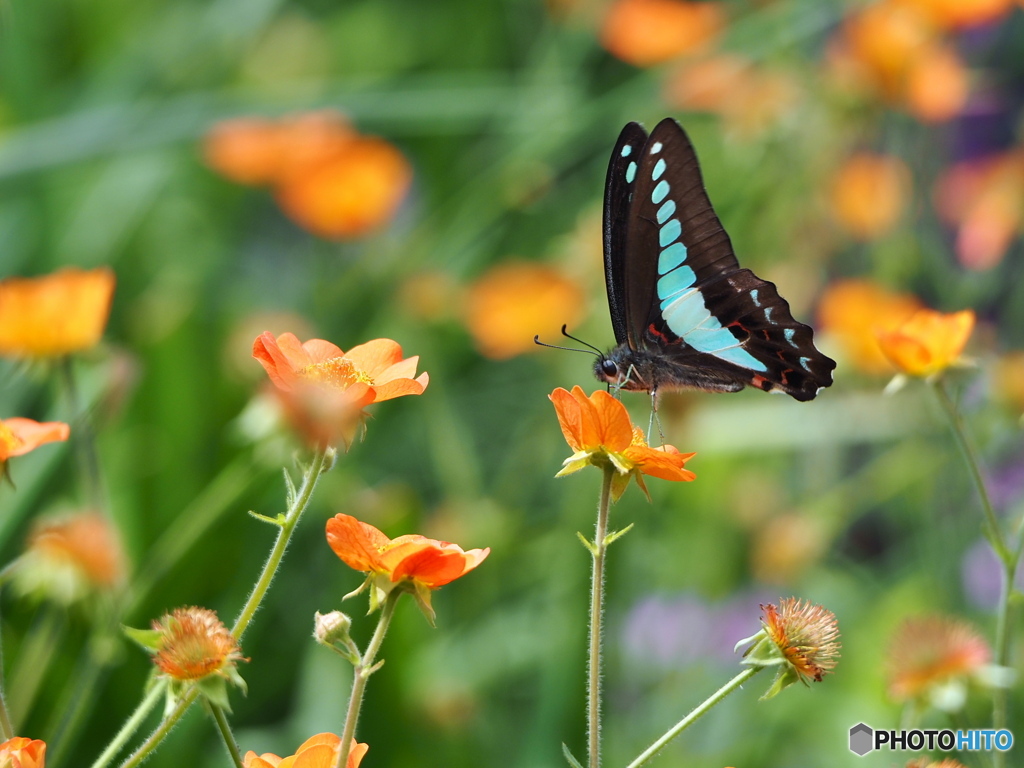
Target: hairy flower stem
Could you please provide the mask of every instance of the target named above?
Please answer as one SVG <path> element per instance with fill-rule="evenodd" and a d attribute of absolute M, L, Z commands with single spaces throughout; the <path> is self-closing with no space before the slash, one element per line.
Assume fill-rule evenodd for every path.
<path fill-rule="evenodd" d="M 129 718 L 92 765 L 91 768 L 104 768 L 137 730 L 143 721 L 164 694 L 167 684 L 166 680 L 158 680 L 139 704 L 135 711 Z"/>
<path fill-rule="evenodd" d="M 375 661 L 394 614 L 396 604 L 402 593 L 401 589 L 393 589 L 384 601 L 376 629 L 365 651 L 354 668 L 353 682 L 339 751 L 334 764 L 334 768 L 342 768 L 346 766 L 360 711 L 368 679 L 379 666 Z"/>
<path fill-rule="evenodd" d="M 1021 554 L 1023 540 L 1019 540 L 1013 548 L 1006 544 L 1003 532 L 995 513 L 981 470 L 977 452 L 971 440 L 962 417 L 947 390 L 943 380 L 939 378 L 930 382 L 947 417 L 980 499 L 984 516 L 983 531 L 998 558 L 1002 568 L 1001 587 L 995 635 L 995 663 L 1003 667 L 1010 667 L 1010 609 L 1014 582 Z M 1007 689 L 1003 686 L 994 686 L 993 691 L 993 728 L 997 730 L 1005 729 L 1007 722 Z M 993 755 L 994 765 L 998 768 L 1005 766 L 1005 754 L 997 750 Z"/>
<path fill-rule="evenodd" d="M 695 708 L 685 717 L 663 735 L 628 765 L 627 768 L 639 768 L 652 758 L 673 739 L 685 730 L 731 693 L 739 688 L 756 674 L 765 667 L 749 667 L 734 677 L 711 696 Z"/>
<path fill-rule="evenodd" d="M 222 708 L 211 702 L 207 701 L 209 708 L 229 754 L 235 767 L 236 768 L 244 768 L 241 754 L 229 724 Z"/>
<path fill-rule="evenodd" d="M 308 505 L 320 475 L 324 470 L 328 449 L 318 449 L 304 474 L 302 483 L 281 522 L 278 537 L 255 586 L 234 624 L 231 633 L 236 640 L 240 640 L 260 605 L 282 560 L 293 532 Z M 174 727 L 198 696 L 198 692 L 194 688 L 181 698 L 174 710 L 164 718 L 158 727 L 137 750 L 122 763 L 120 768 L 132 768 L 146 759 L 149 755 Z M 101 768 L 102 764 L 97 763 L 92 768 Z"/>
<path fill-rule="evenodd" d="M 600 768 L 601 670 L 601 658 L 605 555 L 607 550 L 608 525 L 611 497 L 611 486 L 616 470 L 609 462 L 605 467 L 595 529 L 595 537 L 591 551 L 593 559 L 589 629 L 587 712 L 588 768 Z"/>

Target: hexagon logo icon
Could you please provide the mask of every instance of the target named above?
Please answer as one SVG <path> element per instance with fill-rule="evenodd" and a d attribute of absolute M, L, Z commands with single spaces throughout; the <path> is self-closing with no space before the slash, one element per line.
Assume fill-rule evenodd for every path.
<path fill-rule="evenodd" d="M 864 756 L 873 750 L 873 731 L 871 727 L 862 722 L 850 728 L 849 735 L 849 750 L 859 756 Z"/>

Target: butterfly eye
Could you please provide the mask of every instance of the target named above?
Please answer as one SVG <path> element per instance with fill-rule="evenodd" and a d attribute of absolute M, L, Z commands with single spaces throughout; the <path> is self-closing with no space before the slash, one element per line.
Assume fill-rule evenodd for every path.
<path fill-rule="evenodd" d="M 609 359 L 605 359 L 601 364 L 602 373 L 609 377 L 617 377 L 618 373 L 618 367 L 615 362 Z"/>

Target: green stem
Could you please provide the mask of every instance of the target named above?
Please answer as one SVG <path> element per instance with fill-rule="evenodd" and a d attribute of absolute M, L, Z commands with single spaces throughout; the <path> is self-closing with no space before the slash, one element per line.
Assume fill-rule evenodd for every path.
<path fill-rule="evenodd" d="M 134 712 L 125 723 L 98 758 L 94 762 L 90 768 L 105 768 L 127 741 L 137 730 L 143 721 L 164 694 L 167 684 L 166 679 L 160 679 L 156 683 L 142 700 Z"/>
<path fill-rule="evenodd" d="M 0 640 L 0 735 L 6 740 L 14 737 L 14 730 L 10 718 L 4 693 L 4 686 L 3 671 L 4 667 L 2 637 Z"/>
<path fill-rule="evenodd" d="M 63 623 L 62 618 L 52 606 L 44 605 L 41 616 L 36 624 L 32 627 L 21 648 L 16 669 L 12 677 L 10 685 L 11 698 L 10 707 L 14 722 L 23 723 L 31 710 L 40 686 L 54 656 L 60 645 L 59 640 Z"/>
<path fill-rule="evenodd" d="M 587 714 L 588 768 L 598 768 L 600 764 L 601 706 L 601 658 L 605 556 L 607 548 L 608 523 L 611 497 L 611 485 L 616 471 L 612 464 L 605 466 L 592 551 L 593 562 L 591 586 L 591 598 L 589 628 Z"/>
<path fill-rule="evenodd" d="M 139 748 L 120 764 L 119 768 L 134 768 L 146 760 L 177 723 L 198 697 L 198 690 L 194 687 L 182 695 L 173 711 L 164 717 L 160 724 Z M 98 764 L 91 768 L 101 768 Z"/>
<path fill-rule="evenodd" d="M 395 608 L 402 592 L 393 589 L 384 601 L 377 627 L 364 653 L 354 668 L 353 682 L 339 751 L 334 764 L 335 768 L 346 767 L 351 744 L 354 737 L 366 685 L 369 678 L 379 667 L 375 660 L 394 614 Z"/>
<path fill-rule="evenodd" d="M 946 414 L 981 501 L 984 517 L 983 531 L 1002 565 L 1002 578 L 995 636 L 995 663 L 1001 666 L 1009 666 L 1011 597 L 1022 546 L 1020 540 L 1012 551 L 1006 544 L 980 468 L 977 452 L 968 433 L 963 419 L 947 391 L 943 380 L 939 378 L 930 382 Z M 1007 689 L 996 685 L 993 689 L 993 728 L 997 730 L 1005 729 L 1007 722 Z M 993 761 L 996 768 L 1002 768 L 1005 764 L 1005 754 L 998 751 L 993 754 Z"/>
<path fill-rule="evenodd" d="M 328 449 L 318 449 L 304 475 L 302 484 L 282 521 L 278 537 L 253 590 L 230 631 L 236 640 L 240 640 L 260 605 L 282 560 L 293 532 L 308 505 L 320 475 L 324 469 Z M 136 751 L 120 767 L 131 768 L 144 761 L 178 722 L 198 696 L 198 692 L 194 689 L 183 696 L 173 711 L 167 715 L 158 727 Z"/>
<path fill-rule="evenodd" d="M 638 768 L 643 765 L 656 755 L 665 745 L 685 730 L 731 693 L 740 687 L 764 667 L 751 667 L 738 674 L 676 724 L 627 766 L 627 768 Z"/>
<path fill-rule="evenodd" d="M 235 768 L 244 768 L 241 754 L 229 724 L 222 708 L 211 702 L 207 701 L 216 724 L 229 754 L 234 764 Z"/>
<path fill-rule="evenodd" d="M 981 502 L 984 516 L 983 532 L 997 555 L 1004 565 L 1008 564 L 1012 557 L 1002 538 L 1001 529 L 992 504 L 981 472 L 976 450 L 968 434 L 963 419 L 949 395 L 942 379 L 938 378 L 929 381 L 940 403 L 948 418 L 959 448 L 970 473 Z"/>

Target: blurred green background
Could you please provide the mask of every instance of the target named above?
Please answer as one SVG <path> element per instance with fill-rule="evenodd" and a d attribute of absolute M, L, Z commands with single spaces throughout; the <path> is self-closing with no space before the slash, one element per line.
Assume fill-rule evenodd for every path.
<path fill-rule="evenodd" d="M 178 605 L 209 606 L 229 624 L 242 605 L 272 543 L 272 531 L 246 515 L 284 510 L 280 466 L 291 466 L 295 445 L 265 432 L 252 400 L 266 379 L 249 349 L 262 330 L 328 339 L 345 349 L 376 336 L 395 338 L 432 378 L 426 394 L 375 406 L 366 437 L 325 478 L 243 647 L 248 696 L 232 698 L 241 748 L 287 755 L 310 734 L 341 729 L 350 670 L 310 638 L 313 612 L 333 610 L 360 581 L 324 544 L 323 524 L 335 512 L 352 514 L 394 536 L 415 532 L 493 551 L 481 568 L 436 594 L 437 630 L 403 603 L 382 652 L 388 663 L 371 681 L 357 737 L 371 745 L 363 766 L 562 766 L 561 743 L 583 753 L 588 556 L 574 534 L 590 531 L 600 480 L 596 470 L 553 479 L 568 453 L 547 396 L 555 386 L 595 388 L 589 356 L 528 348 L 534 332 L 555 343 L 560 323 L 600 348 L 612 343 L 601 272 L 600 208 L 608 154 L 624 122 L 678 117 L 697 146 L 709 192 L 743 265 L 778 284 L 798 319 L 813 323 L 820 295 L 836 279 L 865 276 L 943 310 L 974 308 L 981 321 L 970 350 L 978 365 L 954 378 L 992 479 L 999 513 L 1020 515 L 1024 490 L 1020 392 L 1004 354 L 1024 344 L 1020 203 L 980 257 L 936 202 L 936 185 L 954 166 L 1022 152 L 1024 10 L 1010 3 L 991 18 L 928 29 L 936 42 L 959 56 L 970 87 L 946 115 L 921 117 L 883 77 L 875 82 L 838 53 L 859 4 L 810 0 L 724 2 L 718 32 L 652 66 L 634 66 L 607 52 L 607 3 L 584 0 L 372 0 L 54 1 L 1 0 L 0 10 L 0 275 L 40 275 L 65 265 L 113 267 L 118 283 L 104 345 L 75 361 L 98 433 L 103 480 L 137 577 L 151 583 L 122 620 L 139 627 Z M 834 610 L 843 635 L 843 660 L 826 682 L 758 703 L 768 676 L 728 700 L 653 763 L 698 768 L 894 764 L 889 757 L 853 758 L 845 745 L 851 724 L 897 727 L 901 707 L 886 696 L 887 650 L 894 628 L 907 616 L 936 611 L 967 617 L 993 637 L 992 582 L 972 486 L 927 389 L 917 384 L 883 398 L 886 376 L 859 372 L 835 336 L 818 333 L 822 349 L 840 361 L 834 386 L 807 405 L 761 394 L 665 396 L 660 411 L 667 442 L 697 453 L 694 484 L 651 482 L 652 504 L 632 489 L 613 510 L 613 526 L 637 525 L 610 553 L 607 618 L 606 765 L 622 765 L 739 669 L 732 645 L 757 631 L 761 603 L 796 594 Z M 274 118 L 320 108 L 340 111 L 359 131 L 391 141 L 412 164 L 412 188 L 391 220 L 367 236 L 338 242 L 316 237 L 287 219 L 267 190 L 232 184 L 203 163 L 202 139 L 218 121 L 242 116 Z M 3 593 L 3 664 L 9 682 L 42 632 L 52 657 L 18 733 L 49 740 L 89 638 L 90 617 L 19 599 Z M 544 264 L 578 287 L 583 303 L 558 312 L 524 309 L 523 352 L 501 360 L 481 354 L 465 307 L 474 285 L 492 266 L 511 261 Z M 52 446 L 15 461 L 15 488 L 0 488 L 0 528 L 5 563 L 17 556 L 34 517 L 85 501 L 72 450 Z M 53 766 L 88 766 L 137 703 L 150 663 L 142 651 L 121 642 L 113 665 L 95 686 L 82 731 Z M 835 202 L 836 173 L 859 150 L 895 157 L 907 171 L 894 214 L 859 231 Z M 5 361 L 1 414 L 73 420 L 55 376 Z M 206 717 L 196 707 L 148 765 L 224 766 L 228 759 Z M 745 75 L 698 99 L 685 78 L 719 56 L 739 57 Z M 362 644 L 374 627 L 359 597 L 346 604 Z M 984 694 L 972 696 L 964 720 L 984 728 L 989 706 Z M 174 525 L 186 517 L 209 523 L 195 542 Z M 625 395 L 637 423 L 647 423 L 648 398 Z M 1013 690 L 1012 725 L 1024 739 L 1020 688 Z M 858 191 L 870 217 L 885 200 Z M 931 712 L 921 722 L 945 728 L 949 720 Z"/>

